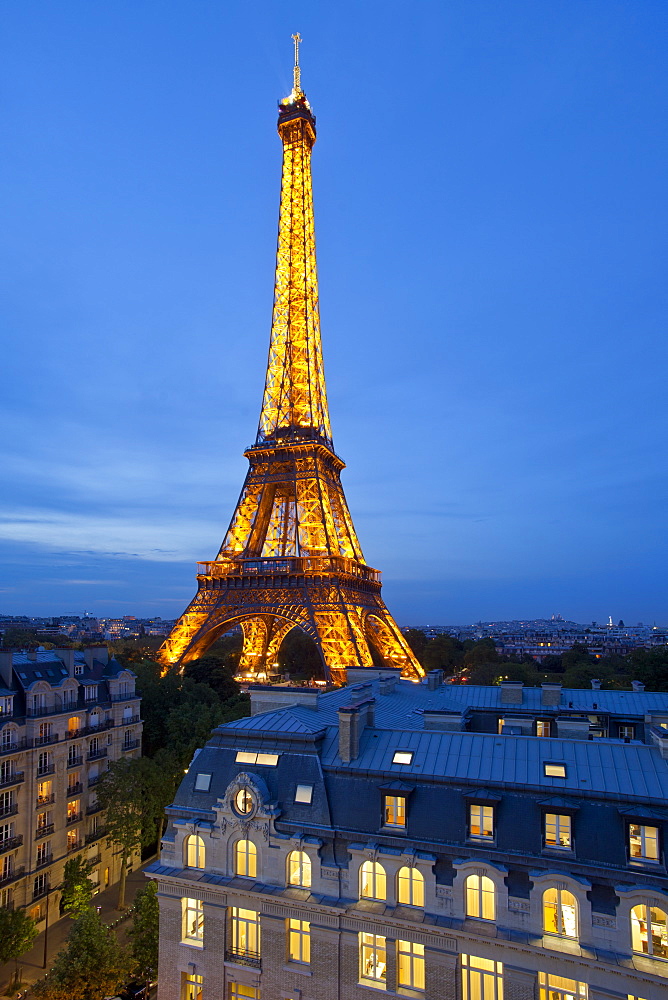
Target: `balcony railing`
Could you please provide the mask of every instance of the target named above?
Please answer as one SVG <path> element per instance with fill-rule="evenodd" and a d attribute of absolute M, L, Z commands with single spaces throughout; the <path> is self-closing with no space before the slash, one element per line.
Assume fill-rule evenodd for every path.
<path fill-rule="evenodd" d="M 50 794 L 37 797 L 35 807 L 38 808 L 54 803 L 55 799 L 55 792 Z"/>
<path fill-rule="evenodd" d="M 80 766 L 83 762 L 83 755 L 78 755 L 80 756 L 70 757 L 68 755 L 67 766 L 68 769 L 73 767 Z"/>
<path fill-rule="evenodd" d="M 86 844 L 93 842 L 107 835 L 107 827 L 102 827 L 85 835 L 85 840 Z"/>
<path fill-rule="evenodd" d="M 98 748 L 97 750 L 91 750 L 87 755 L 87 760 L 90 761 L 106 758 L 108 754 L 108 751 L 106 747 L 102 748 Z"/>
<path fill-rule="evenodd" d="M 79 840 L 78 841 L 67 844 L 67 854 L 71 853 L 80 849 L 84 846 L 83 841 Z"/>
<path fill-rule="evenodd" d="M 59 735 L 54 733 L 35 737 L 31 741 L 27 741 L 34 747 L 40 747 L 53 744 L 59 742 Z"/>
<path fill-rule="evenodd" d="M 76 782 L 78 783 L 72 785 L 68 785 L 67 790 L 67 798 L 77 794 L 81 793 L 83 790 L 83 784 L 80 782 Z"/>
<path fill-rule="evenodd" d="M 261 959 L 259 953 L 247 951 L 242 952 L 228 949 L 225 953 L 225 961 L 251 967 L 257 969 L 261 969 Z"/>
<path fill-rule="evenodd" d="M 87 863 L 91 865 L 92 866 L 94 866 L 100 863 L 101 859 L 101 854 L 98 853 L 95 857 L 91 858 L 87 858 Z"/>
<path fill-rule="evenodd" d="M 81 735 L 94 735 L 101 732 L 106 731 L 114 727 L 114 721 L 110 719 L 96 725 L 89 725 L 80 730 Z"/>
<path fill-rule="evenodd" d="M 36 891 L 34 889 L 32 898 L 34 902 L 35 901 L 47 895 L 51 890 L 50 885 L 47 881 L 44 886 Z"/>
<path fill-rule="evenodd" d="M 135 724 L 141 721 L 141 716 L 137 714 L 127 718 L 124 717 L 123 719 L 118 721 L 117 726 L 126 726 Z"/>
<path fill-rule="evenodd" d="M 120 693 L 112 694 L 111 698 L 112 702 L 115 702 L 131 700 L 139 698 L 139 695 L 133 691 L 134 692 Z"/>
<path fill-rule="evenodd" d="M 131 751 L 137 749 L 140 745 L 140 740 L 134 740 L 129 742 L 124 742 L 122 745 L 122 751 Z"/>
<path fill-rule="evenodd" d="M 4 788 L 24 781 L 24 771 L 15 771 L 10 775 L 0 779 L 0 788 Z"/>
<path fill-rule="evenodd" d="M 0 887 L 4 887 L 10 883 L 19 879 L 25 874 L 25 866 L 20 866 L 15 868 L 14 868 L 5 875 L 0 877 Z"/>
<path fill-rule="evenodd" d="M 0 807 L 0 818 L 4 818 L 9 817 L 18 813 L 18 803 L 11 803 L 13 804 Z"/>
<path fill-rule="evenodd" d="M 50 823 L 45 826 L 40 827 L 36 830 L 35 835 L 35 840 L 41 839 L 54 833 L 54 824 Z"/>
<path fill-rule="evenodd" d="M 18 835 L 0 841 L 0 854 L 16 848 L 23 844 L 23 835 Z"/>
<path fill-rule="evenodd" d="M 74 824 L 80 821 L 83 817 L 83 813 L 80 811 L 76 813 L 70 814 L 66 817 L 66 824 L 69 826 Z"/>
<path fill-rule="evenodd" d="M 52 774 L 55 772 L 55 763 L 51 763 L 37 768 L 37 777 L 40 777 Z"/>
<path fill-rule="evenodd" d="M 88 786 L 89 788 L 95 785 L 99 782 L 101 776 L 99 775 L 93 775 L 88 777 Z"/>
<path fill-rule="evenodd" d="M 86 815 L 92 815 L 101 811 L 102 807 L 98 801 L 89 805 L 86 810 Z"/>

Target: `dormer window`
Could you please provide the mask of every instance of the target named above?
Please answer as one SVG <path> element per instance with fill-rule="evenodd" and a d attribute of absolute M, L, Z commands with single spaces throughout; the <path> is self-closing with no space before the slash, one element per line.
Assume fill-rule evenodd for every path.
<path fill-rule="evenodd" d="M 13 697 L 8 696 L 0 697 L 0 716 L 11 716 L 13 713 Z"/>
<path fill-rule="evenodd" d="M 96 700 L 97 696 L 97 685 L 85 685 L 85 699 L 87 702 Z"/>

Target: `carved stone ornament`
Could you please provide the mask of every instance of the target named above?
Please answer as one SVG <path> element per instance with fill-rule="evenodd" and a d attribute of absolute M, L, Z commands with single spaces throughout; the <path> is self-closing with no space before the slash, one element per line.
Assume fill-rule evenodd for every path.
<path fill-rule="evenodd" d="M 231 820 L 236 825 L 240 825 L 245 829 L 249 829 L 252 823 L 254 829 L 262 830 L 264 837 L 268 839 L 269 831 L 268 822 L 280 815 L 280 811 L 275 803 L 271 801 L 269 791 L 263 778 L 258 775 L 248 772 L 240 772 L 229 784 L 222 799 L 217 804 L 218 821 L 223 830 L 222 822 L 226 822 L 225 817 L 220 813 L 227 814 L 227 821 Z M 235 806 L 235 798 L 240 790 L 246 790 L 252 798 L 252 808 L 246 813 L 241 816 Z"/>

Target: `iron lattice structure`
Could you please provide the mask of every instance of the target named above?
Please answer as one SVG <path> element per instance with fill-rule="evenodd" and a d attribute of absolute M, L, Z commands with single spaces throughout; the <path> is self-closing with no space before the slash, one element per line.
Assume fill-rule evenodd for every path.
<path fill-rule="evenodd" d="M 269 674 L 285 635 L 297 626 L 318 644 L 327 677 L 344 684 L 346 667 L 372 667 L 372 646 L 386 666 L 400 667 L 406 676 L 419 677 L 423 672 L 381 598 L 380 573 L 366 565 L 339 478 L 345 463 L 333 451 L 321 347 L 310 155 L 316 138 L 315 119 L 300 86 L 297 60 L 293 93 L 279 104 L 278 132 L 284 146 L 273 317 L 265 389 L 256 443 L 245 452 L 250 468 L 227 533 L 215 561 L 199 563 L 198 592 L 160 650 L 160 661 L 167 668 L 202 656 L 215 639 L 239 623 L 243 629 L 242 673 Z"/>

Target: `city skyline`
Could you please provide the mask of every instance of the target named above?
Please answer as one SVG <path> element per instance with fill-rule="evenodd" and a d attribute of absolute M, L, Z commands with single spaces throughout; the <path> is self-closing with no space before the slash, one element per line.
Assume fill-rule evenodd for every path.
<path fill-rule="evenodd" d="M 0 320 L 8 331 L 4 458 L 8 490 L 0 513 L 1 601 L 5 613 L 45 613 L 56 604 L 175 617 L 193 593 L 195 561 L 214 557 L 243 478 L 243 449 L 255 434 L 269 330 L 280 145 L 272 133 L 275 102 L 289 90 L 291 31 L 302 32 L 304 81 L 318 118 L 319 142 L 314 167 L 324 349 L 336 448 L 349 464 L 343 480 L 367 561 L 383 571 L 384 593 L 399 622 L 508 619 L 559 612 L 574 620 L 655 621 L 665 618 L 662 445 L 666 410 L 660 411 L 663 301 L 660 109 L 665 91 L 665 11 L 620 4 L 613 12 L 572 4 L 530 15 L 527 4 L 469 9 L 461 3 L 392 25 L 392 6 L 372 4 L 354 20 L 364 45 L 345 49 L 350 68 L 342 82 L 341 57 L 346 21 L 298 7 L 288 17 L 260 4 L 267 17 L 240 53 L 232 40 L 249 28 L 242 15 L 171 3 L 171 19 L 139 11 L 127 36 L 128 7 L 87 13 L 72 24 L 43 5 L 40 25 L 13 4 L 3 45 L 11 83 L 6 128 L 16 140 L 1 174 L 15 197 L 4 242 L 6 296 Z M 218 61 L 215 42 L 225 41 L 225 59 Z M 177 58 L 191 71 L 174 76 Z"/>

